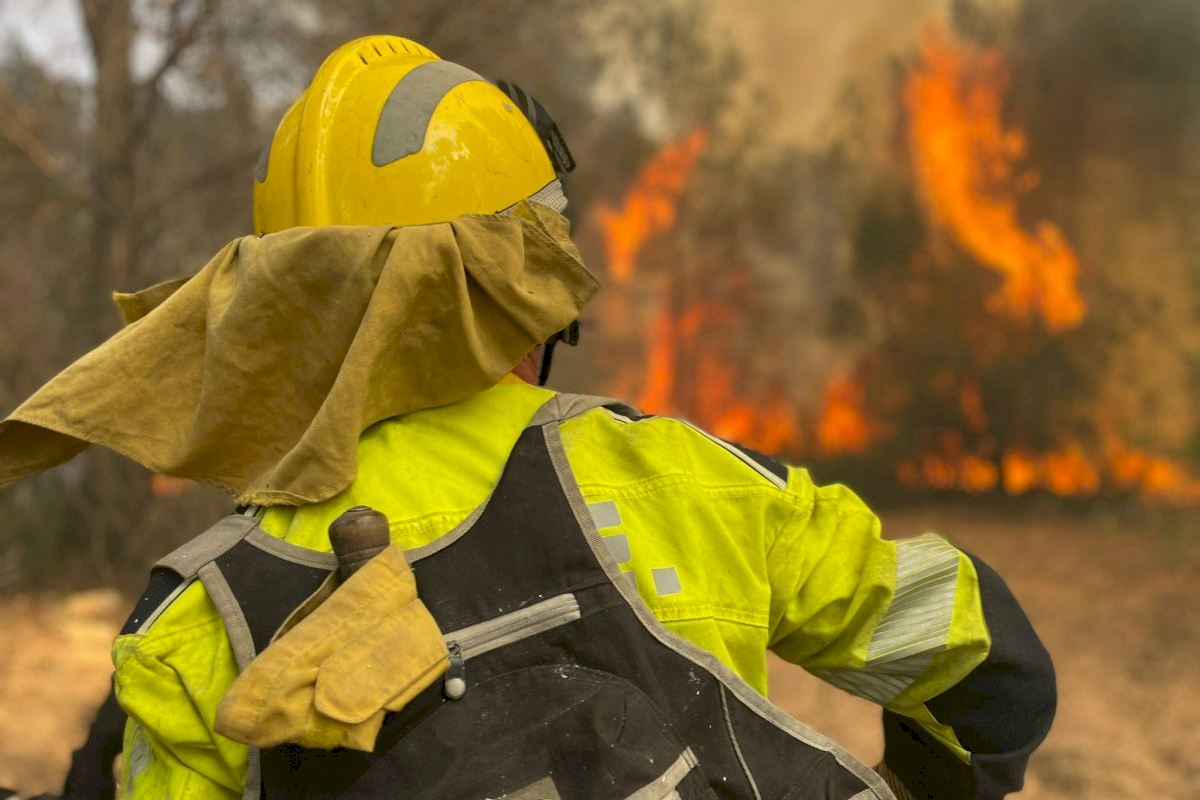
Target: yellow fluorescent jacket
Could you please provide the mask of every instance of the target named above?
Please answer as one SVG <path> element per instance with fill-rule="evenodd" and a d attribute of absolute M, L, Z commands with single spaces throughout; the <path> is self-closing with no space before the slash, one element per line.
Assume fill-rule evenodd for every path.
<path fill-rule="evenodd" d="M 845 689 L 912 718 L 965 761 L 970 759 L 950 728 L 939 724 L 923 704 L 959 681 L 987 656 L 990 643 L 981 608 L 976 571 L 970 560 L 935 535 L 897 542 L 882 540 L 878 518 L 851 492 L 842 486 L 817 487 L 804 469 L 788 467 L 786 481 L 682 421 L 665 417 L 634 420 L 597 408 L 562 424 L 565 451 L 602 535 L 656 617 L 673 632 L 716 655 L 757 690 L 765 694 L 767 649 Z M 364 432 L 359 443 L 357 479 L 343 493 L 321 504 L 267 509 L 261 528 L 299 546 L 328 551 L 327 527 L 340 512 L 355 504 L 370 505 L 389 517 L 393 542 L 406 549 L 423 546 L 458 524 L 486 499 L 523 427 L 552 392 L 510 379 L 464 402 L 383 421 Z M 184 590 L 146 633 L 120 636 L 114 644 L 117 698 L 128 713 L 121 784 L 122 797 L 239 797 L 244 789 L 247 748 L 212 732 L 217 704 L 238 673 L 222 620 L 198 581 Z"/>

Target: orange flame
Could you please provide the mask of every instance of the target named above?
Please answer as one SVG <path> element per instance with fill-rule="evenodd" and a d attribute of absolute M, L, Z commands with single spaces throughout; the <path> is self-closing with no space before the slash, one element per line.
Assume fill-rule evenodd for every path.
<path fill-rule="evenodd" d="M 673 227 L 676 220 L 678 200 L 687 184 L 696 162 L 708 143 L 709 133 L 704 129 L 698 129 L 683 138 L 664 147 L 640 170 L 634 183 L 623 199 L 619 210 L 604 205 L 598 209 L 598 221 L 603 234 L 610 277 L 617 283 L 624 283 L 632 276 L 638 256 L 650 238 Z"/>
<path fill-rule="evenodd" d="M 709 302 L 695 302 L 681 310 L 662 307 L 642 329 L 641 340 L 648 344 L 645 364 L 631 364 L 618 381 L 618 388 L 635 395 L 638 407 L 652 413 L 682 413 L 718 436 L 772 452 L 797 444 L 802 433 L 791 406 L 780 392 L 771 393 L 765 403 L 749 398 L 736 366 L 707 347 L 700 334 L 733 329 L 743 321 L 737 309 Z M 633 183 L 617 207 L 599 206 L 596 217 L 604 242 L 609 274 L 617 291 L 611 292 L 607 317 L 621 327 L 631 319 L 625 290 L 637 271 L 642 252 L 653 237 L 668 231 L 676 224 L 679 200 L 710 137 L 706 130 L 699 129 L 661 148 L 639 171 Z M 671 277 L 659 274 L 646 277 L 666 283 Z"/>
<path fill-rule="evenodd" d="M 1027 151 L 1025 133 L 1000 121 L 1009 74 L 997 49 L 972 50 L 953 42 L 940 30 L 932 30 L 922 44 L 920 67 L 907 79 L 902 96 L 908 113 L 910 155 L 918 187 L 933 223 L 949 232 L 971 256 L 1003 277 L 1002 287 L 987 300 L 991 310 L 1022 320 L 1037 312 L 1050 332 L 1060 332 L 1080 324 L 1087 307 L 1076 284 L 1079 269 L 1076 255 L 1057 226 L 1042 220 L 1031 233 L 1019 223 L 1018 197 L 1038 182 L 1036 173 L 1017 170 Z M 945 434 L 933 449 L 898 465 L 897 477 L 905 485 L 986 493 L 999 486 L 1010 496 L 1040 489 L 1064 496 L 1093 495 L 1106 486 L 1136 491 L 1144 498 L 1175 502 L 1200 502 L 1200 482 L 1178 463 L 1146 455 L 1110 441 L 1106 458 L 1075 441 L 1066 441 L 1040 454 L 1028 447 L 1011 447 L 1000 453 L 971 451 L 957 434 Z M 989 420 L 979 387 L 968 382 L 959 392 L 958 404 L 966 429 L 986 443 Z"/>
<path fill-rule="evenodd" d="M 888 428 L 867 416 L 867 386 L 853 377 L 841 377 L 827 386 L 820 417 L 805 420 L 782 392 L 774 389 L 752 398 L 737 365 L 706 345 L 745 323 L 741 309 L 707 301 L 692 302 L 679 309 L 664 305 L 641 324 L 629 313 L 632 282 L 647 243 L 676 224 L 679 200 L 709 136 L 700 129 L 666 146 L 643 167 L 620 204 L 597 208 L 597 221 L 604 240 L 617 312 L 606 316 L 620 333 L 631 332 L 647 345 L 644 363 L 631 362 L 620 377 L 618 394 L 634 394 L 640 407 L 652 413 L 681 413 L 719 436 L 770 452 L 800 450 L 810 429 L 813 451 L 825 457 L 864 453 Z M 1058 332 L 1078 324 L 1086 310 L 1075 284 L 1078 262 L 1056 226 L 1043 222 L 1032 235 L 1017 223 L 1016 195 L 1031 178 L 1013 173 L 1026 148 L 1021 132 L 1001 127 L 999 113 L 1006 79 L 997 53 L 968 54 L 953 48 L 936 34 L 925 43 L 923 69 L 911 78 L 904 93 L 910 114 L 913 159 L 921 188 L 935 222 L 949 229 L 968 252 L 1005 279 L 991 303 L 994 309 L 1022 319 L 1037 312 L 1051 331 Z M 897 465 L 896 476 L 903 485 L 980 494 L 1001 490 L 1012 497 L 1040 489 L 1064 496 L 1093 495 L 1105 488 L 1134 492 L 1144 499 L 1177 504 L 1200 504 L 1200 481 L 1181 464 L 1127 447 L 1111 435 L 1102 453 L 1070 440 L 1042 452 L 1024 446 L 996 447 L 982 390 L 967 380 L 955 393 L 963 429 L 976 444 L 967 444 L 963 434 L 946 431 L 930 449 Z M 668 285 L 671 276 L 658 273 L 642 277 Z"/>
<path fill-rule="evenodd" d="M 1036 310 L 1050 331 L 1061 331 L 1078 325 L 1085 314 L 1085 304 L 1076 285 L 1078 266 L 1076 255 L 1059 228 L 1050 222 L 1040 221 L 1032 232 L 1023 229 L 1018 216 L 1017 196 L 1037 183 L 1035 172 L 1018 173 L 1016 166 L 1026 155 L 1026 140 L 1022 130 L 1004 127 L 1000 117 L 1009 77 L 998 50 L 971 51 L 950 42 L 944 33 L 934 29 L 923 41 L 921 68 L 908 77 L 902 97 L 908 112 L 910 154 L 920 191 L 935 223 L 949 229 L 960 245 L 978 261 L 1001 275 L 1004 284 L 988 299 L 991 310 L 1023 320 Z"/>
<path fill-rule="evenodd" d="M 178 497 L 185 494 L 195 487 L 195 482 L 188 479 L 179 478 L 159 473 L 153 473 L 150 478 L 150 486 L 151 494 L 156 497 Z"/>
<path fill-rule="evenodd" d="M 1175 505 L 1192 505 L 1200 503 L 1200 480 L 1183 465 L 1170 459 L 1153 456 L 1128 447 L 1110 438 L 1108 458 L 1109 471 L 1117 487 L 1135 491 L 1142 497 Z"/>
<path fill-rule="evenodd" d="M 1063 497 L 1090 496 L 1105 490 L 1132 491 L 1144 500 L 1179 505 L 1200 504 L 1200 480 L 1181 463 L 1128 448 L 1110 428 L 1104 430 L 1103 452 L 1074 441 L 1065 441 L 1041 453 L 1024 446 L 1010 446 L 997 457 L 987 452 L 974 452 L 964 444 L 963 436 L 955 432 L 945 432 L 934 448 L 898 465 L 896 472 L 898 480 L 907 486 L 981 493 L 989 492 L 999 487 L 1009 496 L 1019 496 L 1035 490 L 1047 491 Z M 988 432 L 989 421 L 981 391 L 977 385 L 968 382 L 959 392 L 959 408 L 968 429 L 984 443 L 992 442 Z M 984 444 L 989 451 L 995 446 Z"/>
<path fill-rule="evenodd" d="M 683 412 L 718 436 L 769 452 L 777 452 L 786 446 L 797 447 L 802 434 L 792 408 L 780 392 L 773 394 L 765 404 L 752 401 L 745 393 L 736 370 L 730 363 L 700 345 L 698 335 L 703 329 L 724 328 L 737 323 L 737 316 L 727 307 L 715 305 L 697 305 L 687 309 L 679 320 L 666 310 L 661 311 L 650 330 L 650 342 L 644 386 L 637 401 L 639 407 L 652 413 Z M 679 378 L 681 369 L 689 369 L 688 393 Z"/>
<path fill-rule="evenodd" d="M 1093 496 L 1105 489 L 1132 492 L 1145 501 L 1181 506 L 1200 504 L 1200 480 L 1181 463 L 1111 443 L 1107 458 L 1101 458 L 1078 442 L 1067 442 L 1041 454 L 1027 447 L 1008 448 L 998 459 L 963 451 L 961 446 L 945 446 L 902 463 L 897 468 L 897 478 L 903 485 L 944 490 L 955 489 L 972 493 L 989 492 L 999 485 L 1009 496 L 1020 496 L 1037 489 L 1065 497 Z"/>
<path fill-rule="evenodd" d="M 865 390 L 861 383 L 848 378 L 840 378 L 833 381 L 826 390 L 823 412 L 816 426 L 817 450 L 823 455 L 855 454 L 863 452 L 874 438 L 872 428 L 865 415 L 863 409 Z"/>

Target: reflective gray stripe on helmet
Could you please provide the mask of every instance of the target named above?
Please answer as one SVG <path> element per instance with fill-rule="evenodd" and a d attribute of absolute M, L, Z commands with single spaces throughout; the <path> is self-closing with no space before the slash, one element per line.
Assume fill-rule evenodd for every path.
<path fill-rule="evenodd" d="M 959 553 L 945 540 L 933 534 L 897 542 L 896 588 L 892 602 L 872 635 L 864 668 L 856 670 L 812 670 L 817 676 L 847 691 L 883 705 L 892 701 L 926 671 L 935 653 L 946 648 L 949 641 L 959 566 Z"/>
<path fill-rule="evenodd" d="M 256 180 L 261 183 L 265 182 L 268 173 L 270 152 L 273 143 L 273 139 L 263 148 L 256 163 L 255 172 Z"/>
<path fill-rule="evenodd" d="M 459 84 L 471 81 L 485 81 L 477 73 L 451 62 L 436 60 L 419 65 L 408 72 L 397 84 L 389 95 L 380 114 L 373 141 L 372 163 L 379 168 L 422 150 L 429 123 L 437 106 L 449 91 Z"/>

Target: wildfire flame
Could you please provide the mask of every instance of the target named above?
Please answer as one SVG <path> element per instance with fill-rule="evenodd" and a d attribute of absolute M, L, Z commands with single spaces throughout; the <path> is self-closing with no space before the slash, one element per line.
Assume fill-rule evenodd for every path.
<path fill-rule="evenodd" d="M 897 465 L 897 478 L 905 485 L 945 490 L 958 490 L 975 494 L 990 492 L 999 484 L 1009 496 L 1019 496 L 1034 490 L 1047 491 L 1063 497 L 1092 496 L 1104 489 L 1133 492 L 1143 499 L 1181 506 L 1200 503 L 1200 480 L 1179 462 L 1150 454 L 1118 444 L 1112 445 L 1104 457 L 1076 442 L 1068 442 L 1041 454 L 1026 446 L 1006 449 L 998 460 L 947 445 Z"/>
<path fill-rule="evenodd" d="M 644 363 L 629 362 L 617 380 L 618 395 L 632 395 L 646 412 L 683 414 L 720 436 L 770 452 L 810 453 L 827 458 L 862 454 L 889 435 L 890 426 L 869 417 L 866 385 L 853 374 L 840 376 L 827 386 L 818 418 L 805 418 L 783 391 L 760 391 L 752 397 L 739 366 L 704 345 L 745 324 L 745 310 L 707 300 L 662 305 L 647 317 L 631 314 L 635 276 L 659 298 L 669 296 L 673 275 L 644 270 L 640 260 L 649 242 L 676 225 L 679 202 L 708 140 L 708 132 L 699 130 L 665 146 L 642 167 L 620 203 L 597 207 L 596 223 L 603 237 L 611 282 L 607 320 L 619 332 L 646 344 Z M 920 65 L 907 79 L 902 97 L 908 113 L 910 153 L 918 190 L 932 226 L 949 234 L 976 262 L 1000 275 L 1002 285 L 986 301 L 991 312 L 1020 321 L 1037 315 L 1052 336 L 1080 325 L 1087 308 L 1077 286 L 1079 264 L 1074 251 L 1056 224 L 1040 220 L 1029 230 L 1020 223 L 1017 200 L 1037 182 L 1037 174 L 1019 167 L 1028 150 L 1023 132 L 1001 121 L 1009 76 L 999 51 L 956 45 L 941 31 L 932 31 L 922 44 Z M 904 485 L 979 494 L 1001 491 L 1014 496 L 1041 489 L 1062 496 L 1092 495 L 1106 489 L 1133 492 L 1146 499 L 1181 504 L 1200 504 L 1200 481 L 1180 463 L 1128 447 L 1115 434 L 1092 446 L 1066 438 L 1042 450 L 1020 443 L 999 445 L 980 386 L 963 376 L 956 394 L 961 430 L 943 430 L 923 452 L 896 465 L 896 477 Z"/>
<path fill-rule="evenodd" d="M 718 436 L 772 452 L 795 447 L 803 433 L 790 404 L 781 392 L 771 392 L 765 401 L 748 395 L 736 366 L 704 346 L 699 334 L 734 328 L 742 323 L 742 313 L 730 306 L 709 302 L 695 302 L 680 310 L 665 304 L 640 329 L 640 340 L 647 344 L 645 365 L 631 365 L 618 380 L 619 394 L 633 394 L 639 407 L 651 413 L 678 413 L 696 421 Z M 616 206 L 600 205 L 596 219 L 603 238 L 610 278 L 608 318 L 626 326 L 630 318 L 628 292 L 639 267 L 639 258 L 653 237 L 668 231 L 677 223 L 678 203 L 709 140 L 709 132 L 700 128 L 661 148 L 641 167 L 628 191 Z M 654 281 L 668 288 L 672 276 L 652 272 L 638 275 L 644 281 Z"/>
<path fill-rule="evenodd" d="M 914 174 L 931 223 L 947 231 L 976 261 L 1000 274 L 1004 283 L 988 300 L 990 310 L 1023 320 L 1036 312 L 1053 335 L 1079 325 L 1087 310 L 1076 284 L 1079 268 L 1075 253 L 1056 224 L 1041 220 L 1030 233 L 1018 220 L 1018 198 L 1039 181 L 1036 173 L 1017 169 L 1027 153 L 1026 137 L 1019 128 L 1007 126 L 1000 120 L 1010 76 L 999 50 L 969 48 L 951 41 L 941 29 L 932 29 L 921 46 L 921 65 L 907 78 L 902 97 L 908 116 L 908 137 Z M 976 493 L 991 492 L 998 486 L 1011 496 L 1039 489 L 1063 496 L 1093 495 L 1105 487 L 1135 491 L 1145 498 L 1180 504 L 1200 502 L 1200 481 L 1179 463 L 1131 449 L 1110 433 L 1102 449 L 1067 440 L 1042 453 L 1018 444 L 996 454 L 987 434 L 989 422 L 979 387 L 969 382 L 961 391 L 959 406 L 965 425 L 983 444 L 984 453 L 967 447 L 959 434 L 947 431 L 933 449 L 898 465 L 897 476 L 903 484 Z"/>
<path fill-rule="evenodd" d="M 672 228 L 676 222 L 678 200 L 687 184 L 698 159 L 708 143 L 709 135 L 706 129 L 698 129 L 678 141 L 670 143 L 657 152 L 641 169 L 618 209 L 601 205 L 598 212 L 598 222 L 603 234 L 610 277 L 614 282 L 623 284 L 633 275 L 638 255 L 651 237 Z"/>
<path fill-rule="evenodd" d="M 1080 324 L 1086 307 L 1076 285 L 1079 268 L 1075 253 L 1056 224 L 1041 220 L 1030 233 L 1018 220 L 1018 196 L 1038 182 L 1036 173 L 1017 170 L 1028 149 L 1023 131 L 1003 124 L 1000 113 L 1010 78 L 1000 53 L 994 49 L 974 51 L 951 43 L 945 34 L 934 28 L 923 41 L 920 68 L 908 77 L 902 97 L 907 111 L 912 163 L 920 191 L 934 223 L 949 230 L 962 247 L 982 264 L 1002 275 L 1003 284 L 989 300 L 990 310 L 1023 319 L 1037 311 L 1050 331 L 1062 331 Z"/>
<path fill-rule="evenodd" d="M 868 420 L 863 410 L 865 395 L 865 387 L 853 378 L 843 377 L 833 381 L 826 390 L 823 412 L 816 425 L 816 441 L 818 453 L 827 456 L 860 453 L 866 450 L 874 437 L 873 426 Z"/>
<path fill-rule="evenodd" d="M 789 402 L 781 392 L 773 393 L 764 403 L 750 398 L 745 392 L 736 368 L 719 355 L 705 349 L 696 340 L 703 329 L 726 328 L 741 319 L 734 309 L 716 304 L 699 304 L 688 309 L 677 319 L 667 310 L 660 311 L 651 328 L 645 383 L 637 401 L 639 407 L 653 413 L 682 412 L 720 437 L 770 452 L 777 452 L 787 447 L 795 448 L 801 436 L 801 429 Z M 687 392 L 680 379 L 681 372 L 688 375 L 688 383 L 695 391 Z"/>
<path fill-rule="evenodd" d="M 156 497 L 178 497 L 186 494 L 194 488 L 196 484 L 192 480 L 174 477 L 159 473 L 155 473 L 150 476 L 150 486 L 151 494 Z"/>
<path fill-rule="evenodd" d="M 1092 496 L 1105 489 L 1132 492 L 1144 499 L 1178 505 L 1200 504 L 1200 480 L 1181 463 L 1128 447 L 1115 433 L 1108 432 L 1102 446 L 1089 447 L 1077 441 L 1067 440 L 1043 452 L 1021 445 L 1007 447 L 996 457 L 989 436 L 989 423 L 978 387 L 968 384 L 961 393 L 960 408 L 972 432 L 978 435 L 988 453 L 966 446 L 962 435 L 953 431 L 945 431 L 935 447 L 914 458 L 902 461 L 896 468 L 897 478 L 903 485 L 981 494 L 1000 488 L 1009 496 L 1019 496 L 1035 490 L 1047 491 L 1063 497 Z"/>

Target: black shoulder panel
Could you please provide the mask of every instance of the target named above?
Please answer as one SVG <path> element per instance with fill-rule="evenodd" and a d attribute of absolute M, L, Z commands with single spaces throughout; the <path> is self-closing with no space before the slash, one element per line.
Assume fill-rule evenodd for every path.
<path fill-rule="evenodd" d="M 294 610 L 320 586 L 330 573 L 327 569 L 295 563 L 266 552 L 246 541 L 241 541 L 215 561 L 243 611 L 257 653 L 265 649 L 274 635 Z"/>
<path fill-rule="evenodd" d="M 788 467 L 782 463 L 773 458 L 753 449 L 728 440 L 721 440 L 738 451 L 749 460 L 754 462 L 763 469 L 777 477 L 786 485 L 788 478 Z"/>
<path fill-rule="evenodd" d="M 631 422 L 635 422 L 655 418 L 654 414 L 642 414 L 638 409 L 623 403 L 616 402 L 607 404 L 602 407 L 607 410 Z"/>
<path fill-rule="evenodd" d="M 182 582 L 183 578 L 171 569 L 156 566 L 152 571 L 147 585 L 121 630 L 119 635 L 135 633 L 146 619 L 158 609 L 161 605 Z"/>

